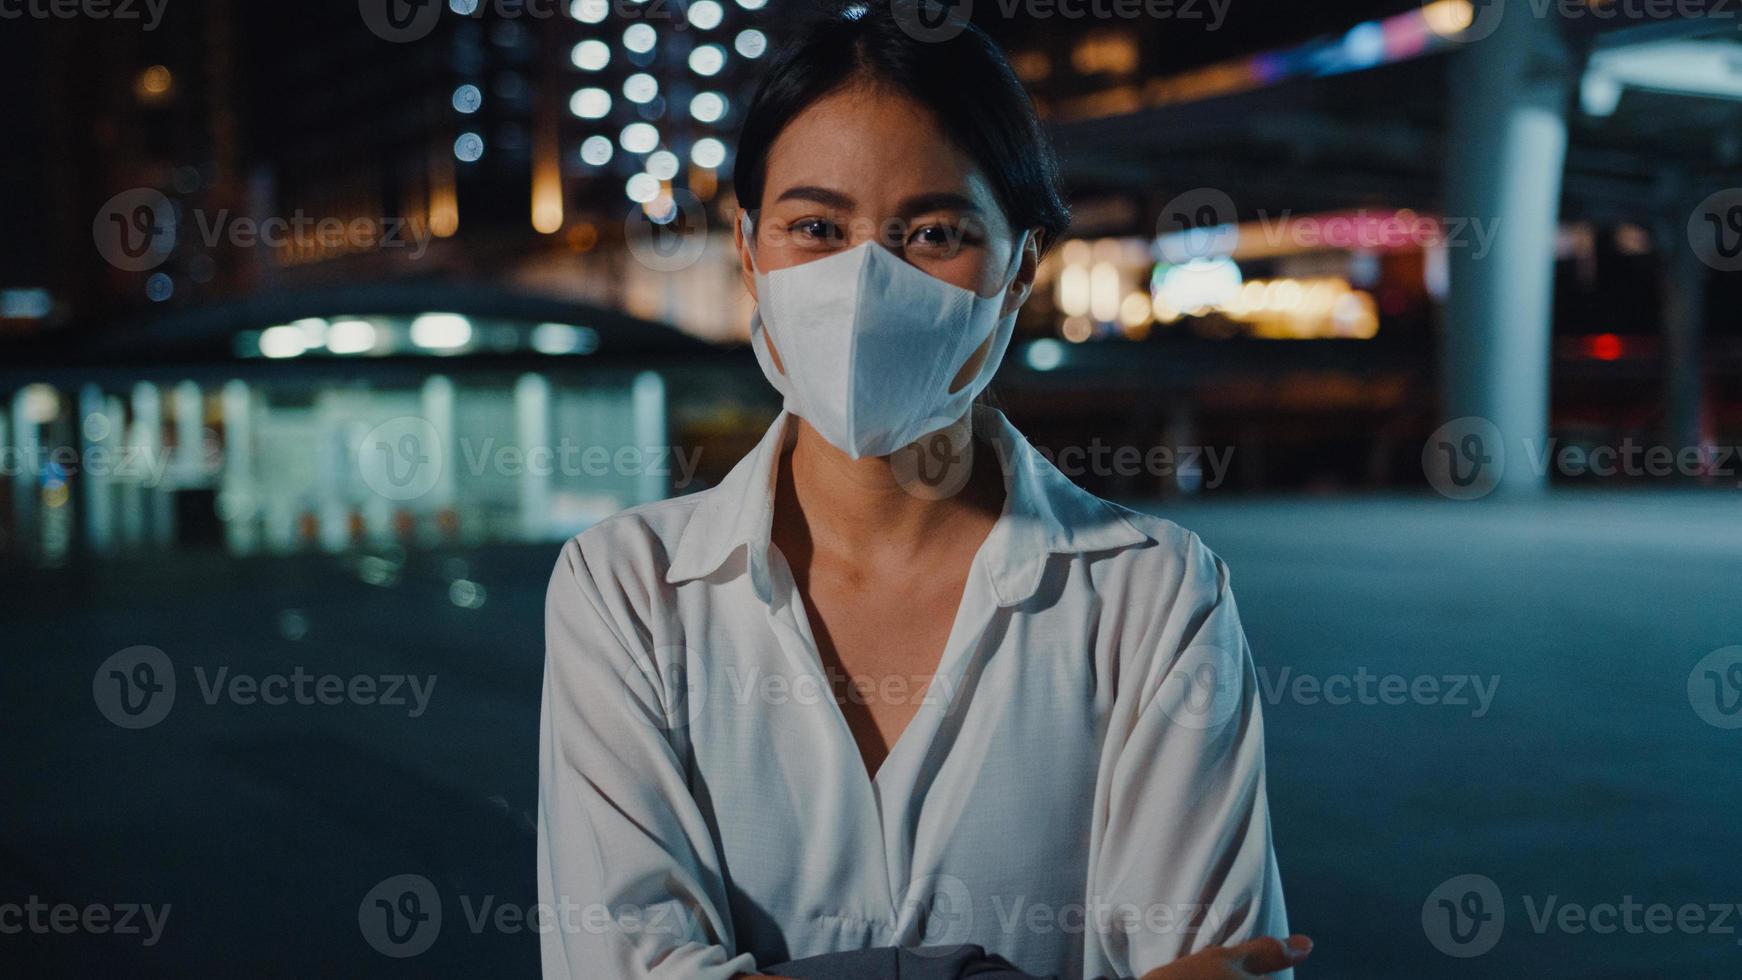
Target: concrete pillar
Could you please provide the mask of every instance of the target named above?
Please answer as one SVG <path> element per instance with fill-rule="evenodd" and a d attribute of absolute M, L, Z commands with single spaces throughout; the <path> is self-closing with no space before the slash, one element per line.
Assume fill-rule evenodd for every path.
<path fill-rule="evenodd" d="M 166 549 L 174 543 L 176 534 L 172 497 L 166 483 L 168 471 L 163 434 L 163 398 L 161 390 L 152 382 L 140 381 L 132 389 L 133 424 L 130 451 L 136 451 L 143 468 L 130 483 L 140 509 L 134 518 L 143 518 L 143 527 L 135 529 L 129 544 L 147 543 L 157 549 Z"/>
<path fill-rule="evenodd" d="M 241 556 L 252 555 L 261 548 L 260 493 L 254 470 L 255 452 L 255 402 L 252 390 L 242 380 L 230 380 L 222 388 L 225 449 L 219 502 L 220 514 L 224 524 L 226 542 L 231 554 Z"/>
<path fill-rule="evenodd" d="M 1445 192 L 1450 286 L 1442 343 L 1443 421 L 1474 419 L 1455 428 L 1446 444 L 1457 445 L 1492 491 L 1529 494 L 1546 488 L 1547 475 L 1531 464 L 1546 451 L 1549 416 L 1553 263 L 1567 138 L 1565 114 L 1571 76 L 1555 17 L 1535 17 L 1523 4 L 1510 4 L 1492 34 L 1469 42 L 1451 55 L 1447 88 L 1449 114 Z M 1487 446 L 1497 431 L 1501 446 Z"/>
<path fill-rule="evenodd" d="M 514 396 L 518 444 L 529 460 L 526 469 L 518 483 L 518 502 L 522 539 L 536 542 L 548 536 L 552 521 L 552 492 L 555 468 L 560 464 L 560 456 L 552 455 L 552 469 L 542 469 L 531 462 L 541 450 L 556 455 L 560 450 L 551 439 L 551 387 L 547 377 L 529 372 L 517 380 Z"/>
<path fill-rule="evenodd" d="M 107 414 L 112 400 L 95 384 L 87 384 L 80 389 L 77 417 L 88 464 L 81 470 L 80 481 L 83 506 L 84 545 L 94 554 L 108 556 L 115 550 L 114 471 L 120 460 L 117 445 L 122 442 L 123 416 Z"/>
<path fill-rule="evenodd" d="M 1692 247 L 1686 232 L 1688 216 L 1700 195 L 1690 192 L 1688 182 L 1679 174 L 1665 180 L 1657 239 L 1663 277 L 1663 301 L 1664 441 L 1675 451 L 1702 445 L 1704 433 L 1703 417 L 1704 383 L 1701 360 L 1709 267 Z"/>
<path fill-rule="evenodd" d="M 460 464 L 460 456 L 457 452 L 456 419 L 456 387 L 445 375 L 434 375 L 425 379 L 420 393 L 421 413 L 433 429 L 435 445 L 424 451 L 436 465 L 436 478 L 430 490 L 421 499 L 409 502 L 417 507 L 419 514 L 418 539 L 430 542 L 440 541 L 444 535 L 442 521 L 456 517 L 458 512 L 456 469 Z"/>
<path fill-rule="evenodd" d="M 670 495 L 668 481 L 674 478 L 665 471 L 677 472 L 675 466 L 671 466 L 671 454 L 680 451 L 671 445 L 668 425 L 666 384 L 662 376 L 652 371 L 644 371 L 635 376 L 631 389 L 635 444 L 639 450 L 644 464 L 637 474 L 634 501 L 640 503 L 661 500 Z M 650 465 L 655 458 L 664 460 L 668 465 L 664 468 Z M 663 451 L 665 456 L 649 456 L 653 450 Z"/>

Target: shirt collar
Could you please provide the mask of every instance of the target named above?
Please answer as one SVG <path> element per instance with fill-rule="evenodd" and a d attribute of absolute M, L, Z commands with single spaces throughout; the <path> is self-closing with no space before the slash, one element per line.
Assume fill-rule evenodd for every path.
<path fill-rule="evenodd" d="M 1011 606 L 1026 600 L 1038 590 L 1048 555 L 1110 551 L 1151 541 L 1111 505 L 1075 485 L 1023 437 L 999 410 L 979 404 L 973 408 L 975 437 L 992 446 L 1002 466 L 1006 488 L 1006 505 L 976 559 L 984 563 L 999 606 Z M 673 584 L 713 574 L 742 546 L 747 552 L 747 570 L 757 596 L 767 603 L 771 595 L 768 565 L 774 492 L 778 463 L 794 433 L 794 416 L 784 410 L 752 451 L 715 488 L 702 494 L 675 547 L 665 580 Z"/>

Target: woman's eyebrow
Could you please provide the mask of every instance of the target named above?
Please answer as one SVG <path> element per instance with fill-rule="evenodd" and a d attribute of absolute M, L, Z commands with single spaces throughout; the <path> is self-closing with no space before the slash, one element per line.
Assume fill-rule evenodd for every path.
<path fill-rule="evenodd" d="M 799 185 L 785 189 L 778 197 L 776 201 L 797 200 L 808 200 L 825 206 L 842 210 L 851 210 L 855 203 L 853 198 L 841 192 L 810 185 Z"/>

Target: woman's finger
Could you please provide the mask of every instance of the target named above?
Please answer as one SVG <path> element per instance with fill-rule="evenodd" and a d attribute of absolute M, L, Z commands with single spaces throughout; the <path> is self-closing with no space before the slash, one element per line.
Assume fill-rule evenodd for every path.
<path fill-rule="evenodd" d="M 1304 935 L 1291 935 L 1286 943 L 1273 937 L 1261 937 L 1229 949 L 1233 961 L 1248 973 L 1264 975 L 1291 968 L 1305 960 L 1312 950 L 1312 941 Z"/>

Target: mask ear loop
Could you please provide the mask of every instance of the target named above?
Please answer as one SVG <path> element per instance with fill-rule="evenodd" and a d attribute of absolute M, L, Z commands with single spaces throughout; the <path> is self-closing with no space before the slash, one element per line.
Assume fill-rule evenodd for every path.
<path fill-rule="evenodd" d="M 751 262 L 753 273 L 758 276 L 762 275 L 756 259 L 756 234 L 755 227 L 748 210 L 741 210 L 739 223 L 745 243 L 746 250 Z"/>
<path fill-rule="evenodd" d="M 1012 262 L 1005 271 L 1003 282 L 997 295 L 1001 297 L 1008 292 L 1020 270 L 1021 263 L 1032 232 L 1028 230 L 1024 230 L 1015 250 Z"/>
<path fill-rule="evenodd" d="M 789 396 L 791 391 L 779 379 L 787 379 L 786 371 L 775 363 L 767 333 L 768 328 L 760 313 L 761 299 L 759 294 L 750 322 L 750 346 L 770 381 L 783 396 Z M 740 224 L 744 237 L 747 254 L 750 258 L 754 278 L 759 281 L 758 290 L 769 288 L 768 280 L 758 267 L 755 254 L 755 235 L 754 224 L 747 209 L 740 212 Z"/>
<path fill-rule="evenodd" d="M 1020 238 L 1011 263 L 1007 266 L 998 291 L 989 297 L 975 297 L 980 302 L 997 302 L 1001 304 L 1019 272 L 1021 263 L 1031 232 L 1025 229 Z M 980 344 L 991 343 L 996 347 L 999 336 L 1007 331 L 1005 320 L 1012 321 L 1008 329 L 1014 331 L 1013 320 L 1020 310 L 1015 310 L 998 318 L 992 331 Z M 948 381 L 957 375 L 979 345 L 977 345 L 952 367 L 943 364 L 944 373 L 940 380 Z M 978 371 L 975 377 L 968 379 L 963 386 L 949 391 L 951 395 L 975 385 L 978 377 Z M 990 364 L 993 359 L 989 350 L 986 364 Z M 985 363 L 979 370 L 985 370 Z"/>
<path fill-rule="evenodd" d="M 758 290 L 767 289 L 767 278 L 760 270 L 756 257 L 756 237 L 755 226 L 748 209 L 740 210 L 739 225 L 750 261 L 754 278 L 758 283 Z M 767 342 L 766 333 L 767 327 L 760 314 L 761 298 L 760 293 L 757 297 L 750 324 L 751 338 L 751 345 L 760 358 L 766 354 Z"/>

